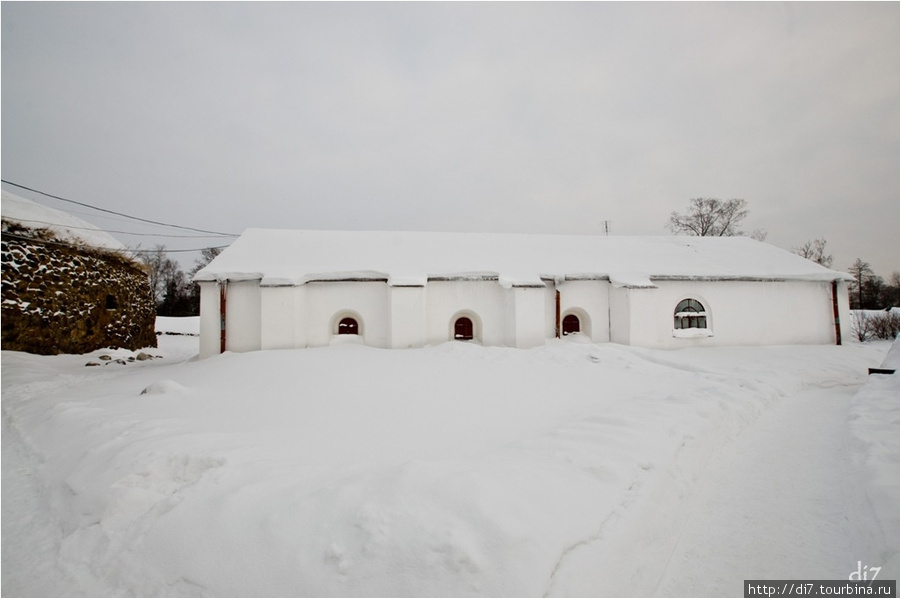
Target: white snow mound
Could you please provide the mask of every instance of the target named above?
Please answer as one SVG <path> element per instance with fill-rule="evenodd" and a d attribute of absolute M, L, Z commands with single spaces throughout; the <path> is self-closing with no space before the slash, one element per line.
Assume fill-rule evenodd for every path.
<path fill-rule="evenodd" d="M 18 196 L 2 190 L 2 219 L 12 221 L 32 229 L 47 229 L 53 232 L 58 239 L 75 244 L 83 244 L 91 247 L 115 251 L 122 251 L 126 249 L 125 245 L 107 233 L 95 226 L 75 216 L 53 208 L 39 204 L 29 199 Z"/>
<path fill-rule="evenodd" d="M 146 387 L 141 391 L 140 395 L 171 394 L 185 394 L 187 390 L 184 386 L 172 380 L 162 380 L 164 381 L 155 382 Z"/>
<path fill-rule="evenodd" d="M 312 349 L 226 353 L 203 361 L 175 361 L 165 343 L 194 342 L 197 337 L 161 335 L 165 357 L 133 368 L 84 368 L 83 357 L 3 353 L 3 593 L 20 597 L 91 596 L 394 598 L 534 598 L 572 596 L 731 596 L 745 579 L 844 579 L 861 557 L 893 580 L 898 543 L 896 430 L 881 415 L 897 416 L 887 397 L 855 406 L 860 418 L 852 451 L 862 450 L 865 478 L 823 485 L 817 473 L 849 472 L 846 420 L 850 398 L 888 348 L 884 345 L 688 349 L 672 352 L 558 341 L 528 351 L 457 342 L 404 352 L 350 344 Z M 815 466 L 805 480 L 709 503 L 710 471 L 724 471 L 737 447 L 759 471 L 783 466 L 791 480 L 801 453 L 753 461 L 787 437 L 801 448 L 816 438 Z M 702 528 L 707 503 L 729 509 L 706 545 L 687 544 L 683 530 Z M 842 502 L 867 488 L 882 519 L 873 519 L 863 500 Z M 819 413 L 835 414 L 830 433 L 806 421 Z M 760 525 L 783 514 L 802 514 L 789 526 Z M 857 552 L 845 543 L 847 527 L 869 552 Z M 765 446 L 744 441 L 765 423 Z M 709 558 L 692 558 L 704 547 Z"/>

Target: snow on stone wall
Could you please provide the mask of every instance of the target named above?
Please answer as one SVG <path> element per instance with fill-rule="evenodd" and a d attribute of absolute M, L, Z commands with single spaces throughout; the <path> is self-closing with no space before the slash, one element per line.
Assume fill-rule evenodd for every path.
<path fill-rule="evenodd" d="M 39 354 L 84 353 L 106 347 L 134 349 L 157 346 L 154 329 L 155 313 L 146 273 L 128 259 L 114 253 L 80 248 L 54 242 L 51 238 L 29 240 L 5 235 L 2 244 L 2 346 L 4 350 L 20 350 Z"/>

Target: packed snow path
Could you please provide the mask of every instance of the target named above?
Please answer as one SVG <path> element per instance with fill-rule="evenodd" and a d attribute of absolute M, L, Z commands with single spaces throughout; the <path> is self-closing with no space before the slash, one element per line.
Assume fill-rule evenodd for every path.
<path fill-rule="evenodd" d="M 683 596 L 738 595 L 743 579 L 846 579 L 860 555 L 853 555 L 846 516 L 848 485 L 853 483 L 848 455 L 847 428 L 850 400 L 858 388 L 857 384 L 830 389 L 807 390 L 783 400 L 723 450 L 699 482 L 688 519 L 678 541 L 656 595 L 678 597 Z"/>
<path fill-rule="evenodd" d="M 65 585 L 63 577 L 54 565 L 61 534 L 44 516 L 49 506 L 42 492 L 40 481 L 35 479 L 35 473 L 40 465 L 34 454 L 29 452 L 16 431 L 9 424 L 5 413 L 2 420 L 2 470 L 3 474 L 2 495 L 2 528 L 3 591 L 12 596 L 53 596 Z"/>

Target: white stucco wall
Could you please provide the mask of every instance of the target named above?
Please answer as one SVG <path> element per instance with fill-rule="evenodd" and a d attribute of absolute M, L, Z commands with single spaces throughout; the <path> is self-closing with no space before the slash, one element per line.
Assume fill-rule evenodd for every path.
<path fill-rule="evenodd" d="M 422 347 L 425 343 L 425 287 L 391 287 L 390 292 L 390 348 L 405 348 Z"/>
<path fill-rule="evenodd" d="M 593 342 L 608 342 L 610 338 L 609 321 L 609 296 L 610 282 L 603 280 L 589 280 L 579 281 L 563 281 L 556 286 L 560 292 L 560 322 L 568 313 L 578 316 L 581 326 L 581 333 L 587 335 Z"/>
<path fill-rule="evenodd" d="M 524 287 L 511 289 L 514 307 L 514 320 L 512 324 L 513 338 L 508 344 L 519 348 L 527 348 L 541 345 L 546 342 L 544 315 L 545 311 L 545 287 Z"/>
<path fill-rule="evenodd" d="M 506 344 L 506 322 L 509 316 L 507 302 L 510 291 L 501 287 L 497 281 L 467 280 L 465 281 L 429 281 L 425 289 L 425 340 L 427 344 L 438 344 L 452 339 L 453 323 L 457 315 L 463 314 L 472 318 L 476 328 L 475 333 L 477 339 L 485 345 L 502 346 Z"/>
<path fill-rule="evenodd" d="M 610 342 L 627 345 L 631 344 L 632 332 L 632 289 L 625 288 L 609 287 L 609 336 Z"/>
<path fill-rule="evenodd" d="M 258 350 L 261 348 L 261 299 L 259 281 L 228 281 L 226 289 L 226 351 L 243 352 Z"/>
<path fill-rule="evenodd" d="M 220 348 L 219 288 L 217 282 L 200 282 L 200 328 L 199 357 L 202 359 L 210 356 L 219 354 Z"/>
<path fill-rule="evenodd" d="M 382 281 L 313 282 L 291 287 L 260 287 L 258 281 L 227 282 L 227 351 L 239 351 L 327 346 L 333 342 L 340 317 L 353 316 L 360 325 L 360 342 L 376 347 L 407 348 L 452 341 L 454 319 L 464 314 L 474 321 L 476 339 L 485 345 L 527 347 L 536 346 L 555 336 L 557 287 L 560 293 L 560 317 L 573 312 L 582 322 L 582 331 L 594 342 L 609 342 L 667 349 L 695 346 L 786 344 L 830 344 L 835 341 L 831 283 L 708 281 L 656 281 L 657 288 L 639 289 L 616 288 L 607 281 L 567 281 L 544 288 L 504 288 L 495 280 L 430 281 L 425 287 L 391 287 Z M 219 286 L 216 282 L 201 282 L 200 357 L 220 353 Z M 706 307 L 709 337 L 681 338 L 673 335 L 675 306 L 684 298 L 695 298 Z M 838 285 L 843 340 L 849 340 L 850 316 L 846 283 Z"/>
<path fill-rule="evenodd" d="M 385 282 L 375 281 L 340 281 L 336 282 L 312 282 L 304 285 L 303 301 L 304 305 L 303 317 L 299 325 L 305 329 L 306 345 L 313 347 L 330 345 L 337 332 L 337 323 L 341 318 L 349 316 L 357 320 L 360 328 L 360 340 L 367 345 L 379 347 L 390 347 L 390 312 L 389 307 L 390 289 Z"/>
<path fill-rule="evenodd" d="M 615 327 L 620 320 L 627 325 L 627 344 L 648 347 L 669 349 L 693 346 L 805 344 L 829 344 L 834 342 L 833 312 L 830 283 L 723 281 L 656 281 L 657 289 L 621 289 L 628 298 L 628 314 L 624 316 L 613 311 L 611 315 Z M 707 324 L 712 336 L 701 338 L 677 338 L 673 335 L 675 306 L 684 298 L 694 298 L 702 303 L 707 313 Z"/>
<path fill-rule="evenodd" d="M 284 349 L 305 346 L 297 337 L 301 327 L 297 325 L 296 314 L 296 303 L 300 294 L 296 286 L 276 287 L 263 286 L 260 290 L 261 312 L 261 349 Z"/>

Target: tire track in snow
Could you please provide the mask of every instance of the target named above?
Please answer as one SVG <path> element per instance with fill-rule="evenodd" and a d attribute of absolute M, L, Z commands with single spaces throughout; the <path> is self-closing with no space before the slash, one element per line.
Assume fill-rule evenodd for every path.
<path fill-rule="evenodd" d="M 46 513 L 46 492 L 35 474 L 40 464 L 39 457 L 28 450 L 19 433 L 11 423 L 8 414 L 4 411 L 2 419 L 2 465 L 3 475 L 2 496 L 2 534 L 3 538 L 2 559 L 3 576 L 2 593 L 23 598 L 51 596 L 68 585 L 56 565 L 56 561 L 62 534 L 52 521 L 40 517 L 41 513 Z"/>
<path fill-rule="evenodd" d="M 782 400 L 735 440 L 729 451 L 717 458 L 697 488 L 693 507 L 654 594 L 660 597 L 723 595 L 739 593 L 743 579 L 845 579 L 855 562 L 851 549 L 845 496 L 852 490 L 848 449 L 848 407 L 858 385 L 804 391 Z"/>

